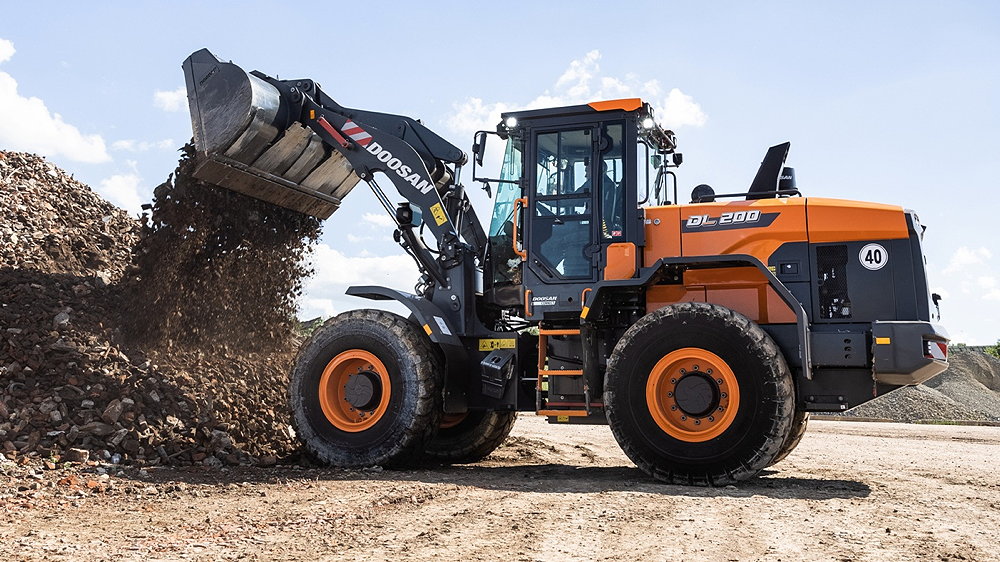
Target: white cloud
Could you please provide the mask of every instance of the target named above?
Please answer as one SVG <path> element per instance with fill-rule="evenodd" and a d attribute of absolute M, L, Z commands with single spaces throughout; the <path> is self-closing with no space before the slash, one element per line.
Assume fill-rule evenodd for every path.
<path fill-rule="evenodd" d="M 137 163 L 129 160 L 128 165 L 130 169 L 128 173 L 117 174 L 102 180 L 97 188 L 98 192 L 110 202 L 126 210 L 131 214 L 140 214 L 143 199 L 139 192 L 143 180 L 137 171 Z"/>
<path fill-rule="evenodd" d="M 396 228 L 396 224 L 392 217 L 391 217 L 386 214 L 366 213 L 362 216 L 362 220 L 372 225 L 382 228 L 387 227 L 392 228 Z"/>
<path fill-rule="evenodd" d="M 505 112 L 516 108 L 503 102 L 484 104 L 482 99 L 474 97 L 453 105 L 454 112 L 446 121 L 447 126 L 455 131 L 469 135 L 479 130 L 493 131 L 500 119 L 500 115 Z"/>
<path fill-rule="evenodd" d="M 330 316 L 349 309 L 366 307 L 385 308 L 406 314 L 400 307 L 388 301 L 367 301 L 344 294 L 350 285 L 380 285 L 410 292 L 420 274 L 412 258 L 406 254 L 384 255 L 373 255 L 362 249 L 361 255 L 350 256 L 325 244 L 318 244 L 315 248 L 311 260 L 316 272 L 306 283 L 305 292 L 307 296 L 300 301 L 300 318 L 312 318 L 318 316 Z"/>
<path fill-rule="evenodd" d="M 158 141 L 140 141 L 132 139 L 125 139 L 116 141 L 111 144 L 111 149 L 116 151 L 137 152 L 146 152 L 154 149 L 161 150 L 170 150 L 177 147 L 173 139 L 165 139 Z"/>
<path fill-rule="evenodd" d="M 318 298 L 306 297 L 301 300 L 300 304 L 300 308 L 304 314 L 303 319 L 311 319 L 317 317 L 330 317 L 335 315 L 339 312 L 333 300 L 328 298 Z"/>
<path fill-rule="evenodd" d="M 154 106 L 165 111 L 172 112 L 180 111 L 185 107 L 186 97 L 186 88 L 182 86 L 176 89 L 168 91 L 156 90 L 153 95 L 153 100 Z"/>
<path fill-rule="evenodd" d="M 313 260 L 316 271 L 309 284 L 313 286 L 324 287 L 330 285 L 353 285 L 388 284 L 396 287 L 407 288 L 414 284 L 418 275 L 415 263 L 411 257 L 405 254 L 360 256 L 350 257 L 326 244 L 318 244 L 313 253 Z M 309 292 L 315 296 L 314 292 Z"/>
<path fill-rule="evenodd" d="M 0 63 L 6 62 L 12 58 L 16 51 L 14 47 L 12 42 L 8 40 L 0 38 Z"/>
<path fill-rule="evenodd" d="M 976 278 L 976 285 L 978 286 L 978 290 L 984 300 L 991 300 L 1000 301 L 1000 283 L 996 277 L 991 275 L 982 275 Z"/>
<path fill-rule="evenodd" d="M 663 124 L 668 127 L 676 129 L 685 126 L 702 127 L 707 120 L 707 116 L 693 98 L 676 88 L 672 88 L 662 104 L 662 111 L 659 115 L 663 118 Z"/>
<path fill-rule="evenodd" d="M 971 248 L 963 246 L 958 248 L 952 256 L 947 267 L 941 271 L 942 274 L 947 275 L 961 271 L 969 266 L 983 264 L 992 258 L 992 252 L 986 247 Z"/>
<path fill-rule="evenodd" d="M 455 132 L 468 137 L 477 130 L 493 130 L 500 119 L 501 113 L 515 109 L 532 109 L 580 104 L 601 100 L 640 97 L 652 105 L 657 118 L 667 127 L 702 126 L 707 122 L 707 115 L 690 95 L 684 94 L 679 88 L 673 88 L 665 94 L 657 80 L 643 80 L 633 73 L 620 77 L 601 75 L 600 63 L 601 53 L 593 49 L 580 59 L 571 61 L 566 69 L 556 80 L 553 87 L 544 91 L 528 101 L 485 101 L 481 98 L 469 98 L 453 105 L 454 111 L 445 123 Z"/>
<path fill-rule="evenodd" d="M 62 116 L 49 110 L 42 99 L 35 97 L 26 97 L 19 94 L 17 81 L 9 74 L 0 71 L 0 146 L 9 149 L 27 151 L 50 157 L 61 156 L 74 161 L 90 163 L 97 163 L 110 161 L 103 138 L 97 134 L 84 135 L 74 126 L 65 122 Z M 0 38 L 0 63 L 10 60 L 16 51 L 11 41 Z"/>

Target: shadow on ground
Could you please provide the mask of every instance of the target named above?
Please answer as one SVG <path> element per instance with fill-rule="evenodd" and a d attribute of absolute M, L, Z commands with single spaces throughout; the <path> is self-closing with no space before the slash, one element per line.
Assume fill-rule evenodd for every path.
<path fill-rule="evenodd" d="M 636 468 L 623 466 L 611 467 L 578 466 L 562 464 L 526 464 L 513 466 L 469 465 L 431 468 L 419 470 L 347 470 L 292 467 L 256 468 L 207 469 L 203 468 L 158 468 L 122 476 L 140 481 L 153 483 L 182 482 L 193 485 L 260 484 L 276 484 L 294 481 L 345 482 L 353 481 L 376 482 L 407 482 L 469 486 L 483 489 L 540 493 L 597 493 L 611 491 L 625 491 L 688 497 L 742 497 L 761 496 L 779 498 L 820 500 L 869 497 L 871 489 L 866 483 L 850 480 L 784 476 L 778 471 L 765 471 L 762 476 L 739 485 L 713 488 L 664 484 L 655 481 Z"/>

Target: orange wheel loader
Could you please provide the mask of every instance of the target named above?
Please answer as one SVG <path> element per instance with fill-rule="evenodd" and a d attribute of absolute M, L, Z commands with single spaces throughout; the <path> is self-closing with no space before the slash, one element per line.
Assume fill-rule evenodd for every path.
<path fill-rule="evenodd" d="M 285 207 L 326 219 L 359 181 L 367 183 L 395 222 L 394 238 L 417 263 L 421 274 L 412 294 L 378 286 L 352 286 L 347 294 L 378 301 L 395 300 L 410 310 L 408 318 L 376 309 L 355 310 L 331 318 L 302 346 L 290 376 L 290 405 L 297 434 L 313 458 L 337 467 L 406 466 L 424 462 L 467 463 L 481 460 L 505 440 L 519 411 L 534 412 L 555 424 L 607 424 L 631 461 L 655 479 L 679 484 L 724 485 L 746 480 L 788 455 L 802 437 L 810 412 L 842 412 L 894 389 L 926 380 L 947 368 L 947 333 L 938 325 L 937 298 L 929 294 L 921 245 L 924 229 L 915 213 L 893 205 L 807 197 L 796 188 L 793 170 L 785 166 L 789 143 L 769 148 L 750 186 L 716 190 L 699 184 L 682 203 L 674 170 L 682 161 L 673 133 L 658 126 L 650 106 L 637 98 L 505 113 L 495 130 L 477 132 L 472 149 L 472 181 L 481 182 L 495 202 L 488 226 L 479 221 L 460 176 L 468 155 L 417 121 L 407 117 L 340 106 L 310 79 L 280 80 L 256 71 L 250 73 L 201 49 L 183 62 L 201 179 Z M 507 143 L 501 170 L 483 177 L 483 158 L 488 139 Z"/>

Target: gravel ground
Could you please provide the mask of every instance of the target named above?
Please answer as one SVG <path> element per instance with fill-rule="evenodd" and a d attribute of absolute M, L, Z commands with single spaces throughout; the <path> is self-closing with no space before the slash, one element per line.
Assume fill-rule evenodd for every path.
<path fill-rule="evenodd" d="M 37 476 L 25 475 L 29 468 L 5 465 L 6 490 L 0 486 L 0 536 L 12 560 L 145 560 L 190 559 L 312 560 L 487 559 L 522 560 L 998 560 L 995 531 L 1000 525 L 1000 489 L 995 472 L 1000 443 L 1000 428 L 814 421 L 796 452 L 755 481 L 716 490 L 657 484 L 640 473 L 621 453 L 606 426 L 551 426 L 532 415 L 522 415 L 510 440 L 486 461 L 475 465 L 416 471 L 340 471 L 294 468 L 152 468 L 105 477 L 96 472 L 115 467 L 39 470 Z"/>
<path fill-rule="evenodd" d="M 900 388 L 848 411 L 843 415 L 906 422 L 933 420 L 1000 421 L 1000 360 L 982 352 L 951 347 L 949 361 L 949 369 L 921 385 Z"/>

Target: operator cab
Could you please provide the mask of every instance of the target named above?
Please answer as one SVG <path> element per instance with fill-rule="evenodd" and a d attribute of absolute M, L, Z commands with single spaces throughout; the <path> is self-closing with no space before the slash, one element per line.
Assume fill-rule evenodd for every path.
<path fill-rule="evenodd" d="M 639 99 L 623 99 L 568 107 L 504 113 L 495 133 L 508 141 L 500 178 L 488 181 L 497 184 L 494 211 L 488 234 L 490 242 L 486 276 L 487 301 L 502 307 L 522 307 L 527 319 L 540 318 L 539 313 L 579 315 L 584 290 L 606 277 L 609 261 L 631 260 L 632 270 L 637 264 L 637 247 L 642 245 L 643 229 L 640 204 L 667 204 L 665 182 L 673 174 L 666 169 L 680 164 L 673 133 L 655 124 L 651 107 Z M 476 162 L 481 165 L 486 132 L 479 132 L 475 141 Z"/>

